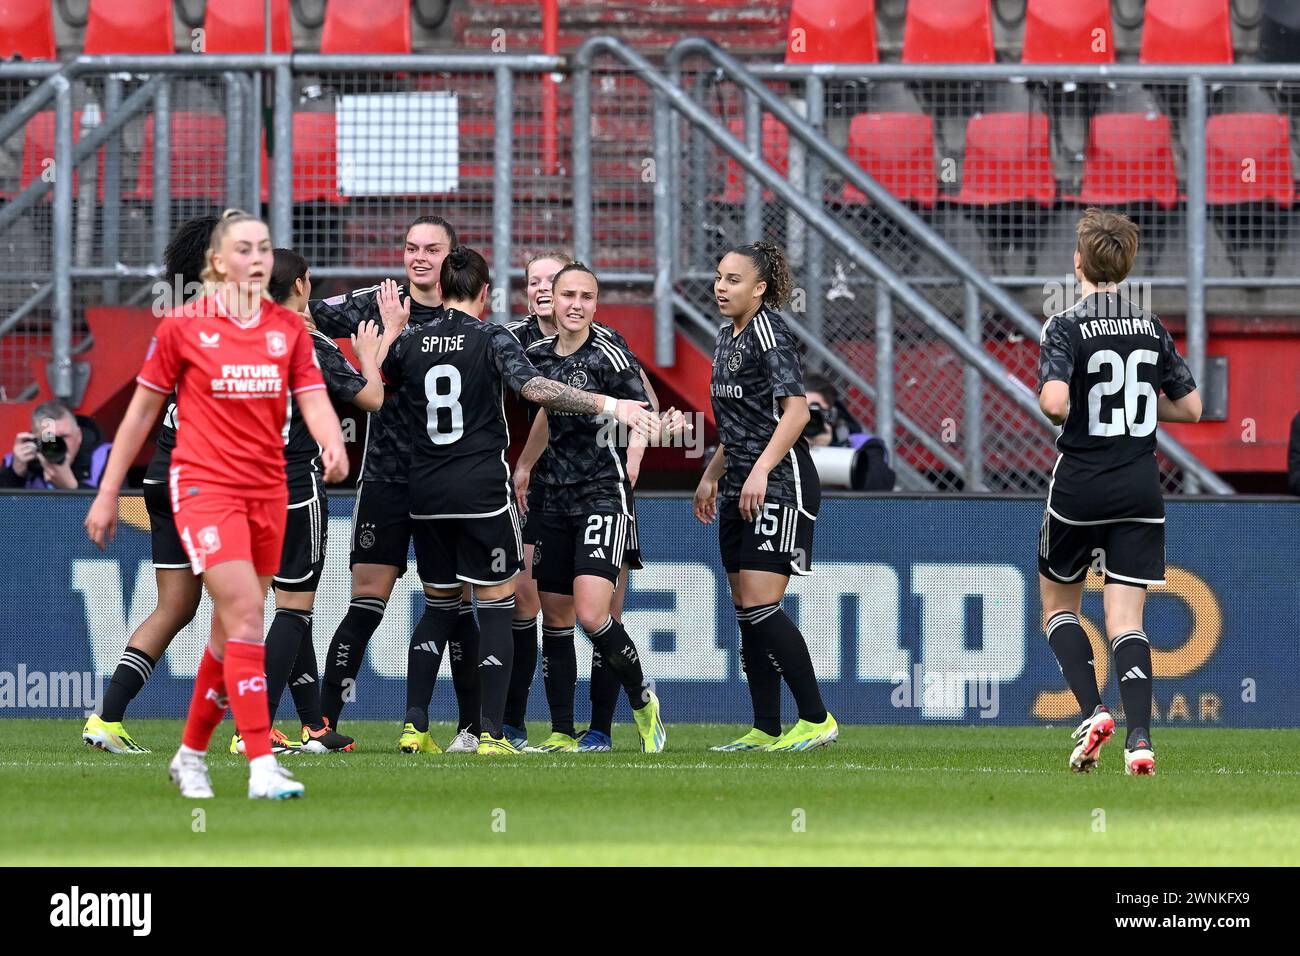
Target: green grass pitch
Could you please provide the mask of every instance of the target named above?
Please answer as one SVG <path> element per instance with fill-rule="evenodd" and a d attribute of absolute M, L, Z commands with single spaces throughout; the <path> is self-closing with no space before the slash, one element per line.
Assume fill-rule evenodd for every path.
<path fill-rule="evenodd" d="M 0 723 L 0 864 L 120 865 L 575 864 L 760 864 L 1159 865 L 1300 864 L 1300 731 L 1158 729 L 1159 774 L 1152 779 L 1124 776 L 1120 734 L 1104 749 L 1101 769 L 1084 777 L 1065 771 L 1070 748 L 1068 728 L 845 726 L 835 747 L 803 755 L 709 753 L 707 747 L 739 734 L 737 726 L 669 725 L 669 751 L 660 755 L 640 754 L 630 726 L 615 727 L 615 753 L 584 755 L 528 755 L 511 758 L 397 754 L 395 725 L 354 722 L 344 728 L 359 739 L 356 753 L 282 758 L 308 789 L 304 800 L 272 804 L 247 800 L 245 760 L 227 753 L 231 723 L 222 724 L 210 760 L 216 800 L 182 801 L 166 779 L 166 765 L 179 739 L 179 721 L 128 721 L 133 735 L 156 752 L 146 756 L 114 756 L 81 745 L 79 720 L 7 720 Z M 453 729 L 441 724 L 434 737 L 445 744 Z"/>

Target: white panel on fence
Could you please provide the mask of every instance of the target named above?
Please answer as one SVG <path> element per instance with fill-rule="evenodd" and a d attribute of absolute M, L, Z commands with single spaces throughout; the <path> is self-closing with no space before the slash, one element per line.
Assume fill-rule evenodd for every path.
<path fill-rule="evenodd" d="M 458 96 L 445 92 L 342 95 L 336 111 L 337 166 L 340 192 L 347 196 L 453 193 L 458 189 L 459 156 Z"/>

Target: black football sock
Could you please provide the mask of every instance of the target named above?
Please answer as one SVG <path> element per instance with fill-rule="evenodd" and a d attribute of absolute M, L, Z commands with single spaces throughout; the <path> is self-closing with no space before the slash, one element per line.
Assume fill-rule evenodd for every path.
<path fill-rule="evenodd" d="M 576 650 L 574 644 L 574 627 L 550 627 L 544 625 L 542 629 L 542 668 L 545 691 L 551 716 L 552 731 L 576 737 L 576 729 L 574 725 L 574 702 L 577 678 Z"/>
<path fill-rule="evenodd" d="M 322 714 L 336 730 L 344 703 L 352 699 L 368 642 L 381 622 L 386 608 L 386 600 L 376 597 L 360 597 L 352 599 L 345 615 L 333 636 L 328 650 L 322 684 Z"/>
<path fill-rule="evenodd" d="M 460 595 L 444 598 L 434 598 L 426 595 L 424 612 L 412 634 L 408 650 L 407 692 L 405 721 L 413 724 L 418 732 L 428 731 L 428 709 L 446 644 L 454 632 L 461 605 Z"/>
<path fill-rule="evenodd" d="M 482 729 L 496 739 L 503 736 L 502 726 L 513 661 L 514 644 L 511 629 L 514 607 L 514 595 L 478 603 L 480 638 L 479 671 L 482 699 Z"/>
<path fill-rule="evenodd" d="M 640 710 L 648 701 L 648 697 L 644 696 L 647 688 L 636 647 L 620 623 L 610 615 L 606 623 L 589 635 L 597 653 L 601 654 L 617 676 L 628 698 L 633 710 Z"/>
<path fill-rule="evenodd" d="M 740 657 L 753 707 L 755 728 L 772 736 L 780 736 L 781 732 L 781 675 L 777 664 L 760 644 L 753 632 L 748 611 L 736 606 L 735 610 L 740 632 Z"/>
<path fill-rule="evenodd" d="M 525 723 L 528 699 L 536 668 L 538 651 L 537 620 L 535 616 L 527 619 L 516 618 L 512 622 L 512 635 L 514 643 L 514 662 L 504 716 L 504 724 L 526 731 Z"/>
<path fill-rule="evenodd" d="M 1070 689 L 1080 706 L 1084 717 L 1089 717 L 1102 702 L 1096 679 L 1092 646 L 1075 612 L 1061 611 L 1052 615 L 1045 628 L 1047 639 Z"/>
<path fill-rule="evenodd" d="M 106 722 L 112 723 L 122 721 L 125 710 L 138 694 L 151 675 L 156 663 L 146 652 L 128 646 L 124 651 L 105 692 L 99 717 Z"/>
<path fill-rule="evenodd" d="M 1112 655 L 1127 727 L 1131 730 L 1148 730 L 1151 722 L 1152 704 L 1152 668 L 1150 643 L 1144 632 L 1140 630 L 1130 630 L 1119 635 L 1112 642 Z"/>
<path fill-rule="evenodd" d="M 827 715 L 807 645 L 801 633 L 778 604 L 750 606 L 742 610 L 749 617 L 749 625 L 755 640 L 771 654 L 771 658 L 778 666 L 795 699 L 799 718 L 814 723 L 823 723 Z"/>
<path fill-rule="evenodd" d="M 310 628 L 303 639 L 289 678 L 289 688 L 301 723 L 313 730 L 321 730 L 324 726 L 320 697 L 320 685 L 318 679 L 318 665 Z"/>
<path fill-rule="evenodd" d="M 592 664 L 590 688 L 591 712 L 590 729 L 612 737 L 612 724 L 621 687 L 619 676 L 615 670 L 606 662 L 601 654 L 595 652 L 592 657 Z"/>
<path fill-rule="evenodd" d="M 266 690 L 270 722 L 274 723 L 280 700 L 304 639 L 310 641 L 312 613 L 277 607 L 265 640 L 265 666 Z"/>
<path fill-rule="evenodd" d="M 479 668 L 480 631 L 474 615 L 473 604 L 467 602 L 462 604 L 455 631 L 449 646 L 450 663 L 454 688 L 459 710 L 458 731 L 467 731 L 477 738 L 481 732 L 481 720 L 482 700 Z"/>

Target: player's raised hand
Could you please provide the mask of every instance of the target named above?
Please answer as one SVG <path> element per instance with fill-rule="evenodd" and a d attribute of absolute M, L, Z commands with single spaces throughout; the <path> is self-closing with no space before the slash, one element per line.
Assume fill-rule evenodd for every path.
<path fill-rule="evenodd" d="M 409 323 L 411 305 L 409 297 L 402 301 L 397 283 L 390 278 L 380 284 L 377 299 L 384 328 L 386 334 L 396 335 Z"/>
<path fill-rule="evenodd" d="M 716 504 L 718 481 L 706 477 L 702 478 L 694 494 L 693 507 L 695 515 L 700 522 L 706 525 L 711 524 L 716 518 L 717 511 Z"/>
<path fill-rule="evenodd" d="M 738 506 L 739 513 L 744 520 L 749 521 L 755 520 L 761 512 L 764 506 L 768 480 L 768 473 L 756 465 L 752 469 L 742 488 Z"/>
<path fill-rule="evenodd" d="M 348 473 L 349 463 L 345 448 L 341 441 L 335 443 L 331 443 L 323 448 L 321 458 L 326 483 L 335 484 L 344 480 Z"/>
<path fill-rule="evenodd" d="M 114 538 L 118 520 L 118 507 L 117 496 L 101 493 L 95 498 L 84 522 L 90 541 L 103 551 Z"/>
<path fill-rule="evenodd" d="M 359 359 L 363 354 L 377 359 L 384 333 L 379 323 L 369 320 L 365 320 L 358 324 L 357 330 L 351 337 L 353 348 Z"/>
<path fill-rule="evenodd" d="M 661 439 L 671 439 L 681 434 L 689 433 L 693 428 L 682 412 L 674 407 L 670 407 L 662 414 L 660 422 L 660 433 Z"/>
<path fill-rule="evenodd" d="M 624 399 L 618 399 L 614 411 L 614 416 L 619 422 L 648 437 L 658 431 L 658 416 L 648 408 L 648 403 Z"/>

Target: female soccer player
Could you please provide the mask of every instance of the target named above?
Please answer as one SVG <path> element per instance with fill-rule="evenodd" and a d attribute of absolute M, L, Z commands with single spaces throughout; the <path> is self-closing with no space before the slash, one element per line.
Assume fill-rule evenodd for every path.
<path fill-rule="evenodd" d="M 212 231 L 203 278 L 211 293 L 163 316 L 137 381 L 138 386 L 119 430 L 100 490 L 85 521 L 90 540 L 103 549 L 113 538 L 117 522 L 117 498 L 128 467 L 171 390 L 177 389 L 177 443 L 168 480 L 177 527 L 195 573 L 201 575 L 213 602 L 212 633 L 199 668 L 182 744 L 168 767 L 184 797 L 207 798 L 213 795 L 204 757 L 213 732 L 230 706 L 250 760 L 249 797 L 279 799 L 301 796 L 304 788 L 271 755 L 264 661 L 262 609 L 267 587 L 280 562 L 287 509 L 283 451 L 288 396 L 296 397 L 308 428 L 321 447 L 326 481 L 338 481 L 345 475 L 346 461 L 341 430 L 313 356 L 310 337 L 300 318 L 266 299 L 263 287 L 271 271 L 271 246 L 266 224 L 245 212 L 230 209 Z"/>
<path fill-rule="evenodd" d="M 412 534 L 408 477 L 411 455 L 410 440 L 400 404 L 391 395 L 376 413 L 369 416 L 362 467 L 353 515 L 350 560 L 352 580 L 351 602 L 332 639 L 326 658 L 322 695 L 324 715 L 335 729 L 360 671 L 368 643 L 381 622 L 396 581 L 405 573 Z M 412 330 L 444 316 L 439 286 L 441 264 L 456 241 L 454 226 L 439 216 L 421 216 L 411 223 L 404 236 L 403 257 L 406 287 L 388 282 L 322 300 L 310 300 L 309 311 L 320 332 L 337 339 L 355 333 L 361 321 L 383 319 L 386 326 L 396 313 L 403 313 Z M 478 676 L 479 637 L 471 606 L 467 603 L 455 636 L 448 644 L 453 680 L 461 714 L 457 734 L 446 750 L 450 753 L 475 753 L 478 749 L 480 700 Z M 437 753 L 441 751 L 428 732 L 428 702 L 441 658 L 428 653 L 429 637 L 417 629 L 412 635 L 408 652 L 408 717 L 397 746 L 403 753 Z M 384 317 L 384 298 L 389 301 L 389 317 Z"/>
<path fill-rule="evenodd" d="M 266 637 L 267 694 L 272 725 L 285 684 L 291 686 L 302 726 L 302 746 L 309 752 L 351 751 L 354 741 L 334 730 L 321 712 L 318 669 L 311 633 L 314 599 L 324 565 L 329 502 L 320 479 L 320 448 L 310 435 L 295 402 L 284 453 L 289 494 L 288 517 L 280 567 L 273 579 L 276 611 Z M 333 340 L 317 331 L 309 316 L 305 316 L 315 355 L 332 402 L 350 403 L 367 412 L 376 411 L 383 403 L 384 391 L 379 365 L 401 326 L 381 330 L 378 323 L 362 320 L 351 340 L 361 369 L 354 369 Z M 307 261 L 295 251 L 280 248 L 273 251 L 274 262 L 267 290 L 272 300 L 295 314 L 304 314 L 312 289 Z M 242 744 L 237 734 L 231 749 L 242 753 Z"/>
<path fill-rule="evenodd" d="M 579 744 L 573 722 L 573 699 L 577 676 L 573 627 L 578 620 L 594 644 L 596 655 L 616 674 L 628 698 L 645 752 L 661 752 L 667 742 L 657 699 L 646 684 L 635 645 L 612 612 L 615 587 L 625 565 L 625 553 L 634 519 L 632 492 L 645 448 L 645 437 L 634 433 L 626 448 L 600 416 L 540 412 L 533 428 L 549 432 L 548 466 L 539 487 L 542 510 L 530 519 L 538 525 L 535 575 L 543 613 L 543 674 L 552 716 L 552 735 L 536 749 L 543 752 L 577 751 Z M 593 330 L 598 294 L 597 277 L 579 262 L 560 268 L 554 279 L 556 335 L 539 340 L 525 352 L 541 374 L 570 386 L 638 401 L 647 401 L 638 364 L 631 353 Z"/>
<path fill-rule="evenodd" d="M 515 662 L 505 716 L 505 733 L 519 750 L 528 746 L 524 719 L 537 659 L 537 617 L 540 605 L 532 571 L 534 550 L 541 522 L 526 520 L 530 511 L 543 512 L 543 480 L 533 484 L 533 477 L 544 475 L 547 438 L 545 426 L 529 433 L 528 440 L 519 457 L 514 474 L 516 492 L 524 519 L 525 568 L 519 579 L 514 622 Z M 558 271 L 574 261 L 566 251 L 552 250 L 537 254 L 526 264 L 526 291 L 530 312 L 524 319 L 506 326 L 525 348 L 558 332 L 553 303 L 553 280 Z M 612 750 L 612 722 L 621 685 L 617 674 L 597 654 L 593 656 L 590 686 L 591 720 L 589 728 L 578 735 L 578 752 L 599 752 Z M 626 566 L 618 579 L 611 611 L 616 620 L 621 620 L 629 570 L 643 567 L 637 535 L 634 510 L 625 557 Z M 627 343 L 615 329 L 592 321 L 590 329 L 628 351 Z M 640 377 L 652 409 L 658 411 L 657 396 L 643 370 Z"/>
<path fill-rule="evenodd" d="M 788 751 L 805 750 L 830 744 L 838 738 L 837 723 L 824 707 L 806 642 L 780 606 L 791 574 L 810 574 L 813 532 L 820 501 L 820 483 L 802 432 L 809 419 L 800 360 L 794 340 L 777 310 L 788 300 L 793 281 L 782 248 L 763 241 L 731 249 L 721 260 L 715 278 L 715 296 L 721 314 L 730 321 L 718 332 L 710 392 L 721 441 L 694 494 L 694 512 L 705 525 L 719 518 L 720 549 L 741 631 L 741 657 L 754 708 L 754 728 L 737 740 L 712 749 Z M 782 735 L 780 721 L 780 681 L 783 676 L 798 706 L 798 723 Z"/>
<path fill-rule="evenodd" d="M 110 753 L 146 753 L 151 752 L 132 738 L 123 725 L 126 710 L 143 687 L 174 637 L 192 621 L 201 599 L 201 581 L 191 572 L 189 561 L 176 529 L 166 480 L 176 439 L 174 396 L 170 396 L 144 481 L 144 500 L 149 517 L 157 593 L 156 609 L 135 628 L 107 687 L 99 714 L 88 717 L 82 733 L 83 742 Z M 217 217 L 207 216 L 188 220 L 176 230 L 164 252 L 164 277 L 177 306 L 188 297 L 189 290 L 201 288 L 206 251 Z"/>
<path fill-rule="evenodd" d="M 1193 376 L 1159 318 L 1134 305 L 1120 290 L 1138 254 L 1139 228 L 1125 215 L 1088 207 L 1078 222 L 1074 269 L 1083 295 L 1078 303 L 1043 324 L 1039 365 L 1040 409 L 1061 431 L 1039 539 L 1040 590 L 1046 639 L 1085 717 L 1073 734 L 1076 743 L 1069 760 L 1070 770 L 1084 774 L 1097 766 L 1101 749 L 1114 733 L 1116 721 L 1102 703 L 1094 667 L 1094 650 L 1078 618 L 1087 571 L 1098 556 L 1103 573 L 1105 625 L 1128 727 L 1124 752 L 1126 774 L 1140 776 L 1155 774 L 1156 758 L 1150 732 L 1153 678 L 1151 648 L 1142 624 L 1147 586 L 1165 583 L 1164 510 L 1156 452 L 1158 422 L 1198 422 L 1203 404 Z"/>

